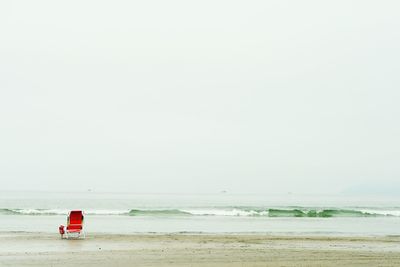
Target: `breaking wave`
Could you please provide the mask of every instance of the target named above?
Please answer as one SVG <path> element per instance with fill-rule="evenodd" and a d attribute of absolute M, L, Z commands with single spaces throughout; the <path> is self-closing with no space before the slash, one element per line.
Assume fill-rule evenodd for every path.
<path fill-rule="evenodd" d="M 66 215 L 68 214 L 70 210 L 66 209 L 0 209 L 0 215 Z M 87 210 L 86 209 L 85 214 L 94 215 L 128 215 L 129 211 L 130 210 Z"/>
<path fill-rule="evenodd" d="M 131 216 L 182 216 L 193 215 L 189 212 L 186 212 L 178 209 L 174 209 L 158 210 L 149 210 L 131 209 L 128 214 Z"/>
<path fill-rule="evenodd" d="M 213 216 L 248 217 L 296 217 L 319 218 L 342 217 L 376 217 L 391 216 L 400 217 L 400 208 L 385 209 L 383 208 L 359 208 L 355 209 L 349 208 L 332 208 L 282 207 L 278 208 L 236 207 L 213 207 L 211 208 L 192 208 L 170 209 L 142 209 L 120 210 L 85 210 L 85 214 L 90 215 L 130 216 L 163 217 L 188 216 Z M 4 208 L 0 210 L 0 215 L 41 215 L 45 216 L 56 215 L 67 215 L 70 210 L 64 209 L 14 209 Z"/>

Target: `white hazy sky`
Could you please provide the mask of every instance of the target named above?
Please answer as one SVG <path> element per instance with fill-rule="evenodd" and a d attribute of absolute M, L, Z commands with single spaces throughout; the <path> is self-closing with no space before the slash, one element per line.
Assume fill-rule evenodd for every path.
<path fill-rule="evenodd" d="M 83 189 L 144 192 L 218 192 L 222 190 L 233 192 L 269 192 L 336 193 L 353 186 L 395 185 L 400 178 L 400 3 L 396 1 L 231 1 L 97 1 L 10 1 L 0 1 L 0 180 L 2 189 L 65 190 Z"/>

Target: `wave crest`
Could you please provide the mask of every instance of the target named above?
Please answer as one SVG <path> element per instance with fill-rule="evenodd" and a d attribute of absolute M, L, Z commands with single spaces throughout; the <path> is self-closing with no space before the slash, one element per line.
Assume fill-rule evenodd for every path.
<path fill-rule="evenodd" d="M 229 207 L 215 207 L 213 208 L 193 208 L 171 209 L 142 209 L 120 210 L 85 210 L 86 215 L 101 215 L 106 216 L 110 215 L 129 216 L 145 216 L 149 217 L 154 216 L 170 217 L 179 216 L 217 216 L 240 217 L 305 217 L 312 218 L 316 217 L 320 218 L 341 217 L 376 217 L 391 216 L 400 217 L 400 210 L 398 209 L 393 210 L 371 209 L 331 208 L 318 208 L 295 207 L 269 208 Z M 4 208 L 0 210 L 0 215 L 67 215 L 70 210 L 64 209 L 14 209 Z"/>

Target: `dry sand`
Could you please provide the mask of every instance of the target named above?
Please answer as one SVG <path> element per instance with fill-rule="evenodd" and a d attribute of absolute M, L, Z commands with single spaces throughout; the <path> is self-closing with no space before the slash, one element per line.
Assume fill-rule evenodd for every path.
<path fill-rule="evenodd" d="M 163 235 L 159 234 L 129 235 L 89 234 L 85 240 L 60 240 L 58 235 L 31 233 L 0 233 L 0 266 L 114 266 L 259 266 L 400 266 L 400 237 L 396 236 L 388 237 L 328 237 L 294 236 L 249 235 L 239 235 L 173 234 Z"/>

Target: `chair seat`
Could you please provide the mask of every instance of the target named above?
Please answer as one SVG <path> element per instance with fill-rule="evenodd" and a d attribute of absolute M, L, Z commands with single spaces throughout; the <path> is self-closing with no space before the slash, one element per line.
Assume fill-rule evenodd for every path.
<path fill-rule="evenodd" d="M 78 231 L 82 230 L 82 225 L 78 224 L 80 225 L 74 224 L 76 225 L 68 225 L 67 228 L 68 231 L 76 230 L 80 230 Z"/>
<path fill-rule="evenodd" d="M 80 232 L 81 232 L 81 229 L 67 229 L 67 232 L 71 233 Z"/>

